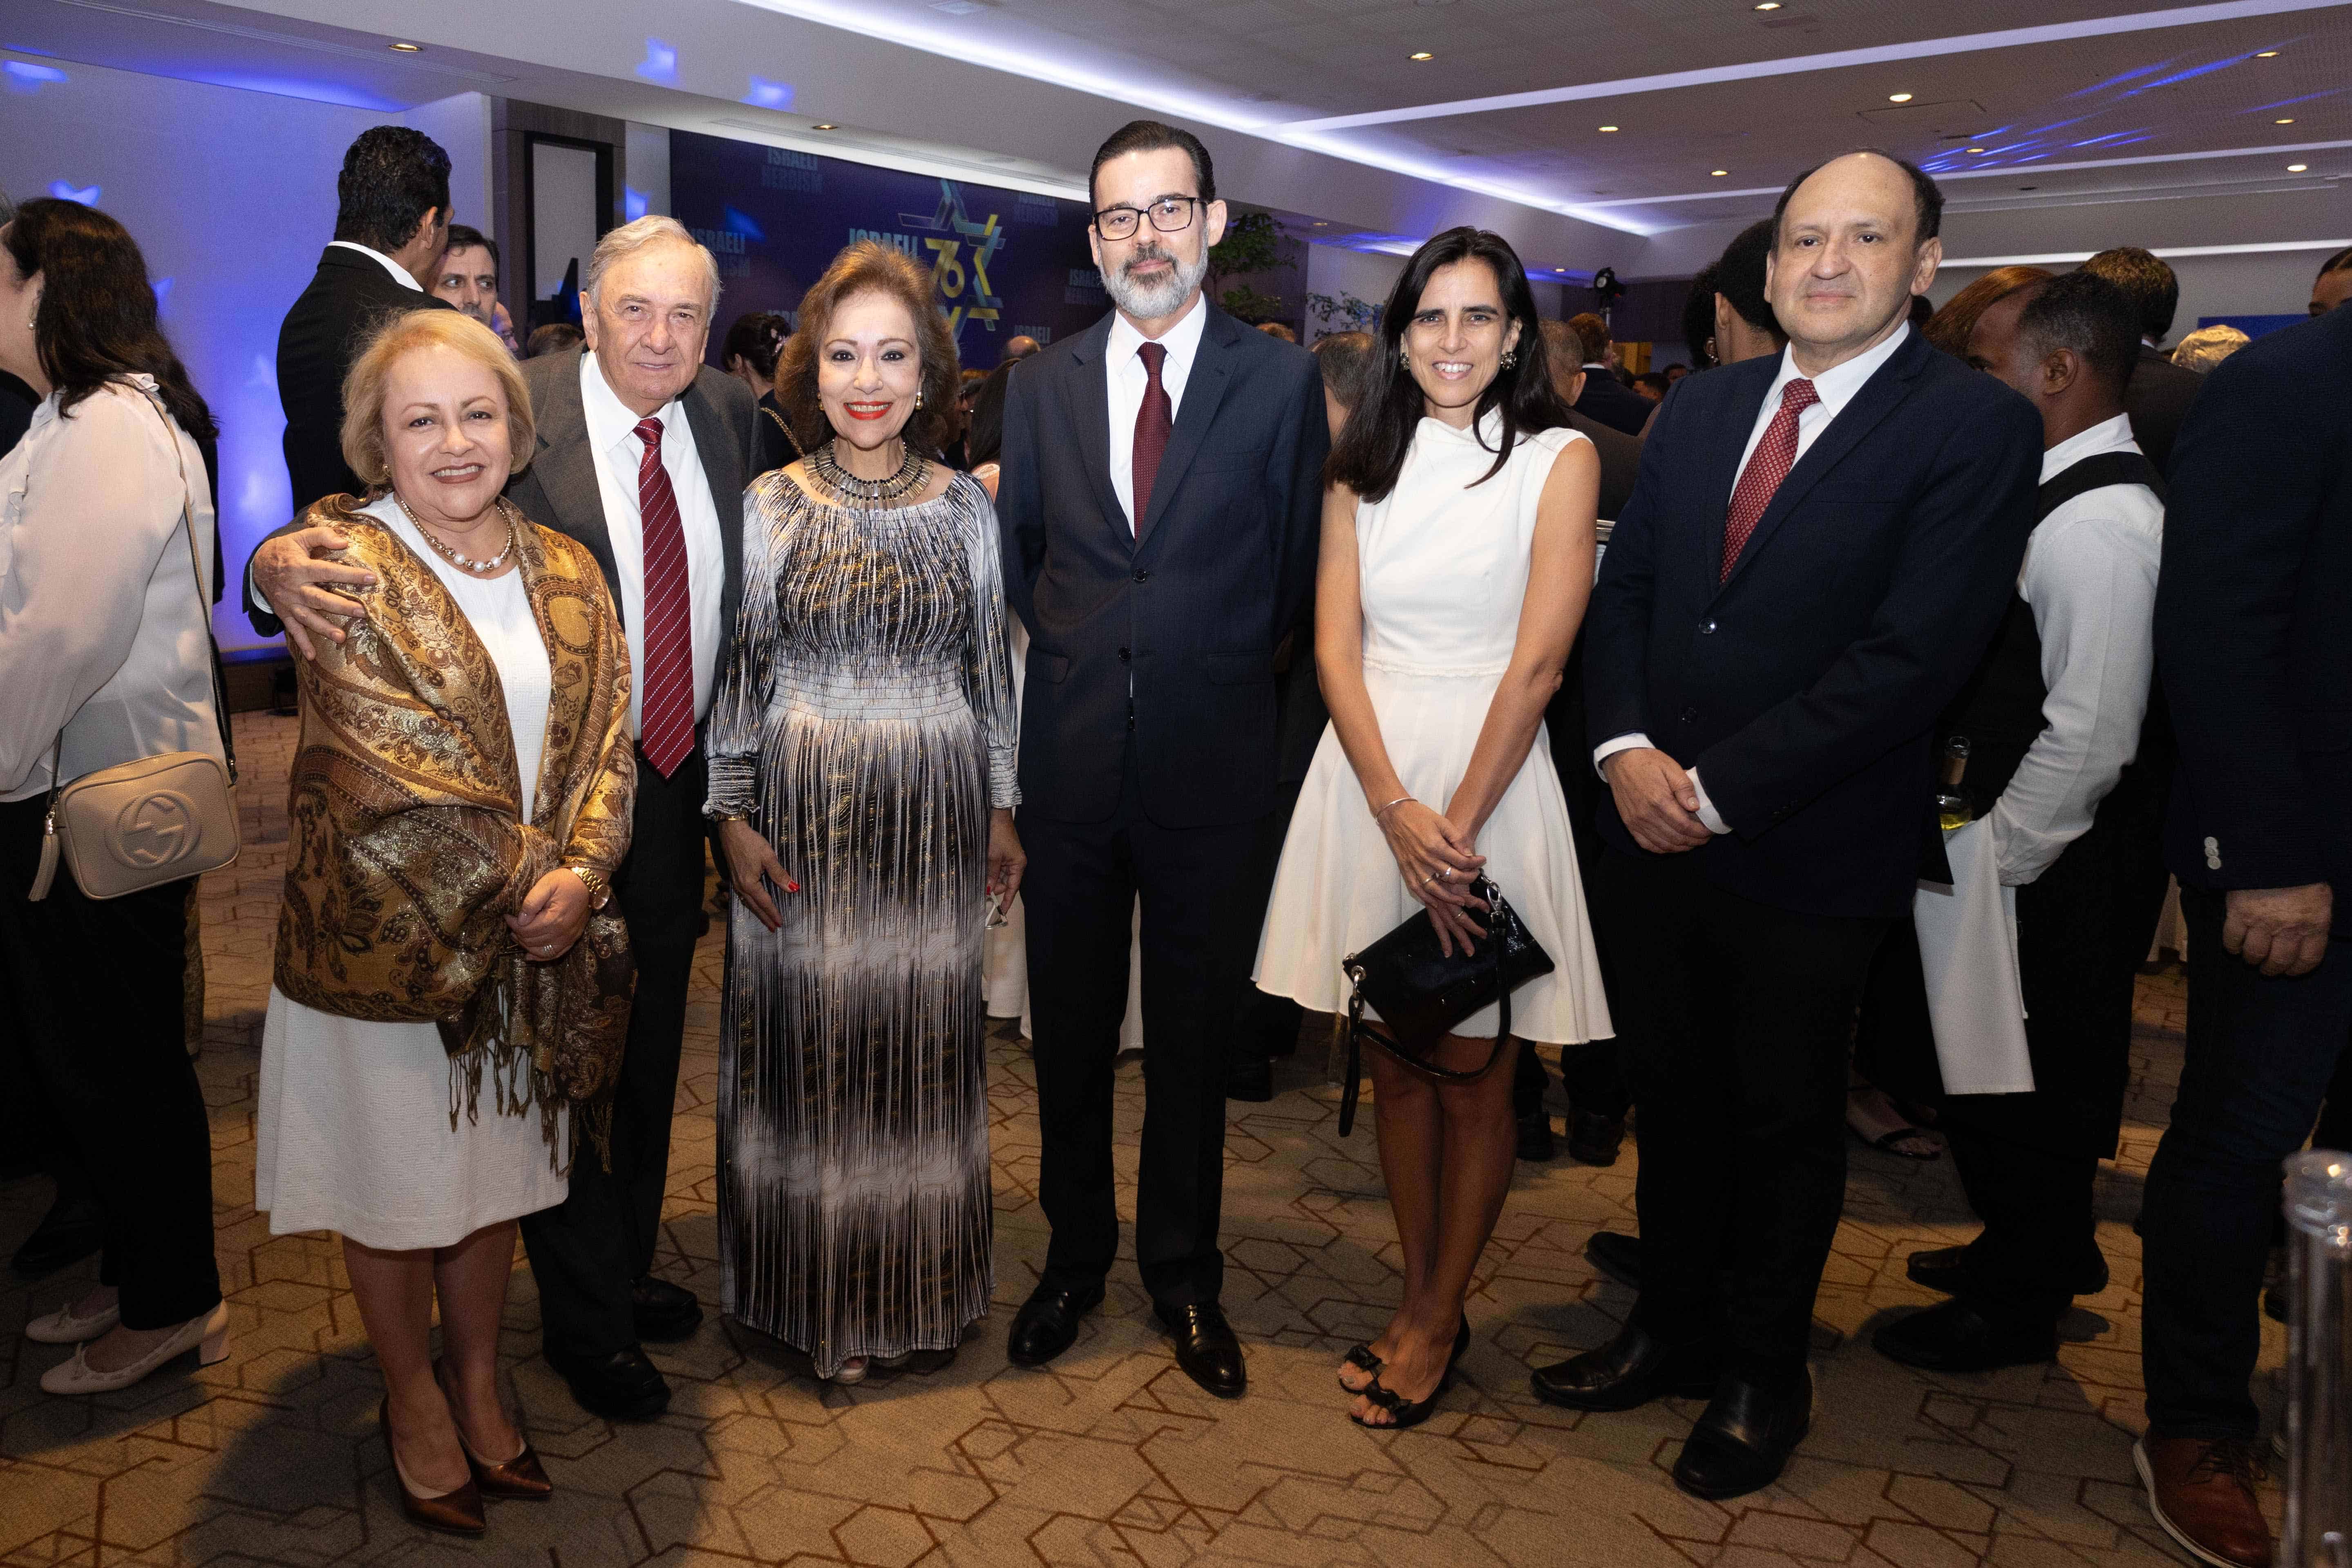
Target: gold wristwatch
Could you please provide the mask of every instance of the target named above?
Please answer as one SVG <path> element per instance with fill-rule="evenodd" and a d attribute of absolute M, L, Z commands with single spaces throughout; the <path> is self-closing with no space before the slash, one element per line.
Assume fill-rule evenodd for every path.
<path fill-rule="evenodd" d="M 588 891 L 591 910 L 602 910 L 609 901 L 611 891 L 609 885 L 600 873 L 585 866 L 574 865 L 567 867 L 582 882 Z"/>

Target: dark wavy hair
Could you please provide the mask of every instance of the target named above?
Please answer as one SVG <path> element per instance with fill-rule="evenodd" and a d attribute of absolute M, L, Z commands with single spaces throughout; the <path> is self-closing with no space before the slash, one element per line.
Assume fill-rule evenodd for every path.
<path fill-rule="evenodd" d="M 1685 342 L 1692 355 L 1695 370 L 1706 370 L 1721 363 L 1711 350 L 1716 334 L 1715 309 L 1719 270 L 1718 264 L 1710 262 L 1693 279 L 1681 316 Z"/>
<path fill-rule="evenodd" d="M 864 293 L 882 293 L 897 300 L 908 310 L 918 338 L 921 405 L 908 421 L 901 437 L 919 451 L 938 458 L 951 418 L 960 383 L 959 355 L 945 318 L 936 303 L 931 272 L 897 247 L 863 239 L 845 247 L 803 295 L 798 309 L 797 330 L 785 341 L 775 365 L 774 392 L 803 450 L 810 450 L 834 435 L 817 395 L 818 355 L 830 332 L 830 318 L 844 302 Z"/>
<path fill-rule="evenodd" d="M 378 125 L 362 132 L 348 148 L 338 179 L 338 209 L 333 238 L 362 244 L 389 256 L 408 243 L 426 211 L 437 208 L 442 223 L 449 222 L 451 162 L 445 150 L 424 133 L 404 126 Z"/>
<path fill-rule="evenodd" d="M 1494 464 L 1478 484 L 1503 469 L 1518 438 L 1569 424 L 1568 410 L 1551 382 L 1539 318 L 1523 265 L 1508 243 L 1495 233 L 1462 226 L 1435 236 L 1414 253 L 1391 293 L 1380 322 L 1377 371 L 1368 378 L 1363 403 L 1353 411 L 1326 468 L 1326 482 L 1345 485 L 1367 500 L 1379 501 L 1393 490 L 1424 409 L 1424 395 L 1402 360 L 1402 341 L 1431 278 L 1440 268 L 1473 258 L 1486 263 L 1496 279 L 1504 310 L 1519 327 L 1515 363 L 1502 367 L 1479 396 L 1473 417 L 1480 422 L 1493 410 L 1502 414 L 1499 448 Z"/>
<path fill-rule="evenodd" d="M 34 321 L 36 347 L 45 374 L 58 393 L 62 416 L 115 377 L 143 373 L 155 378 L 163 403 L 181 429 L 200 444 L 216 437 L 216 425 L 159 325 L 155 296 L 138 245 L 118 221 L 95 208 L 54 197 L 26 201 L 5 230 L 5 245 L 21 278 L 41 273 L 45 283 Z"/>

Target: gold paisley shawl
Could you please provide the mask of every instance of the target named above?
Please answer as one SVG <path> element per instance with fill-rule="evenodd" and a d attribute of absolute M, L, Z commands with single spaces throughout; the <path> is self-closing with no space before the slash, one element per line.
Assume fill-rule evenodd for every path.
<path fill-rule="evenodd" d="M 556 962 L 529 961 L 504 921 L 542 876 L 562 864 L 585 865 L 609 879 L 628 846 L 635 781 L 628 649 L 599 566 L 583 545 L 517 517 L 515 556 L 551 661 L 551 690 L 533 821 L 520 821 L 519 768 L 499 676 L 486 649 L 433 569 L 350 496 L 319 501 L 303 522 L 340 530 L 352 542 L 339 559 L 377 575 L 341 646 L 320 639 L 315 658 L 297 661 L 302 722 L 290 779 L 289 860 L 276 946 L 275 984 L 289 998 L 331 1014 L 374 1021 L 437 1023 L 451 1059 L 451 1119 L 476 1116 L 484 1066 L 490 1067 L 499 1114 L 519 1114 L 536 1099 L 553 1160 L 559 1100 L 573 1105 L 573 1149 L 584 1132 L 602 1155 L 635 975 L 625 929 L 616 909 L 592 912 L 581 940 Z"/>

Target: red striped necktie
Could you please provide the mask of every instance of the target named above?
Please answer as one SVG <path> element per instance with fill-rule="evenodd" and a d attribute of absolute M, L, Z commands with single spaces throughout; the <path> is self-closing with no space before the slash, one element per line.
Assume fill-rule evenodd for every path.
<path fill-rule="evenodd" d="M 662 422 L 650 416 L 635 425 L 634 433 L 643 444 L 639 478 L 643 565 L 642 610 L 643 667 L 639 673 L 640 701 L 639 749 L 646 760 L 667 779 L 693 750 L 695 734 L 693 642 L 686 546 L 679 507 L 661 455 Z"/>
<path fill-rule="evenodd" d="M 1820 402 L 1813 382 L 1800 377 L 1784 385 L 1781 403 L 1737 483 L 1727 517 L 1718 581 L 1727 578 L 1755 527 L 1795 462 L 1799 442 L 1799 417 L 1802 410 Z"/>
<path fill-rule="evenodd" d="M 1172 404 L 1161 380 L 1166 347 L 1158 342 L 1146 342 L 1137 350 L 1147 372 L 1147 387 L 1138 410 L 1131 457 L 1132 530 L 1139 538 L 1141 521 L 1145 521 L 1160 466 L 1172 429 Z"/>

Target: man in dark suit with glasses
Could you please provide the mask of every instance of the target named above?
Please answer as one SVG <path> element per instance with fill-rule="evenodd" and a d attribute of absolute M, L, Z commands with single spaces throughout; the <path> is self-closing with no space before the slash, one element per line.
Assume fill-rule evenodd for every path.
<path fill-rule="evenodd" d="M 1030 629 L 1021 755 L 1021 831 L 1031 858 L 1024 893 L 1041 1127 L 1041 1199 L 1053 1231 L 1040 1281 L 1012 1325 L 1009 1355 L 1019 1365 L 1043 1364 L 1068 1348 L 1102 1292 L 1118 1241 L 1112 1154 L 1113 1065 L 1126 1000 L 1129 912 L 1140 894 L 1146 1096 L 1134 1243 L 1141 1279 L 1185 1371 L 1213 1394 L 1237 1397 L 1245 1386 L 1244 1359 L 1218 1304 L 1223 1260 L 1218 1244 L 1228 1058 L 1264 906 L 1252 874 L 1262 819 L 1275 807 L 1277 780 L 1274 652 L 1311 588 L 1328 432 L 1317 363 L 1307 352 L 1245 327 L 1202 298 L 1208 253 L 1226 224 L 1207 151 L 1185 131 L 1138 121 L 1110 137 L 1093 162 L 1091 247 L 1117 310 L 1095 327 L 1024 361 L 1007 384 L 1000 496 L 1007 598 Z"/>

